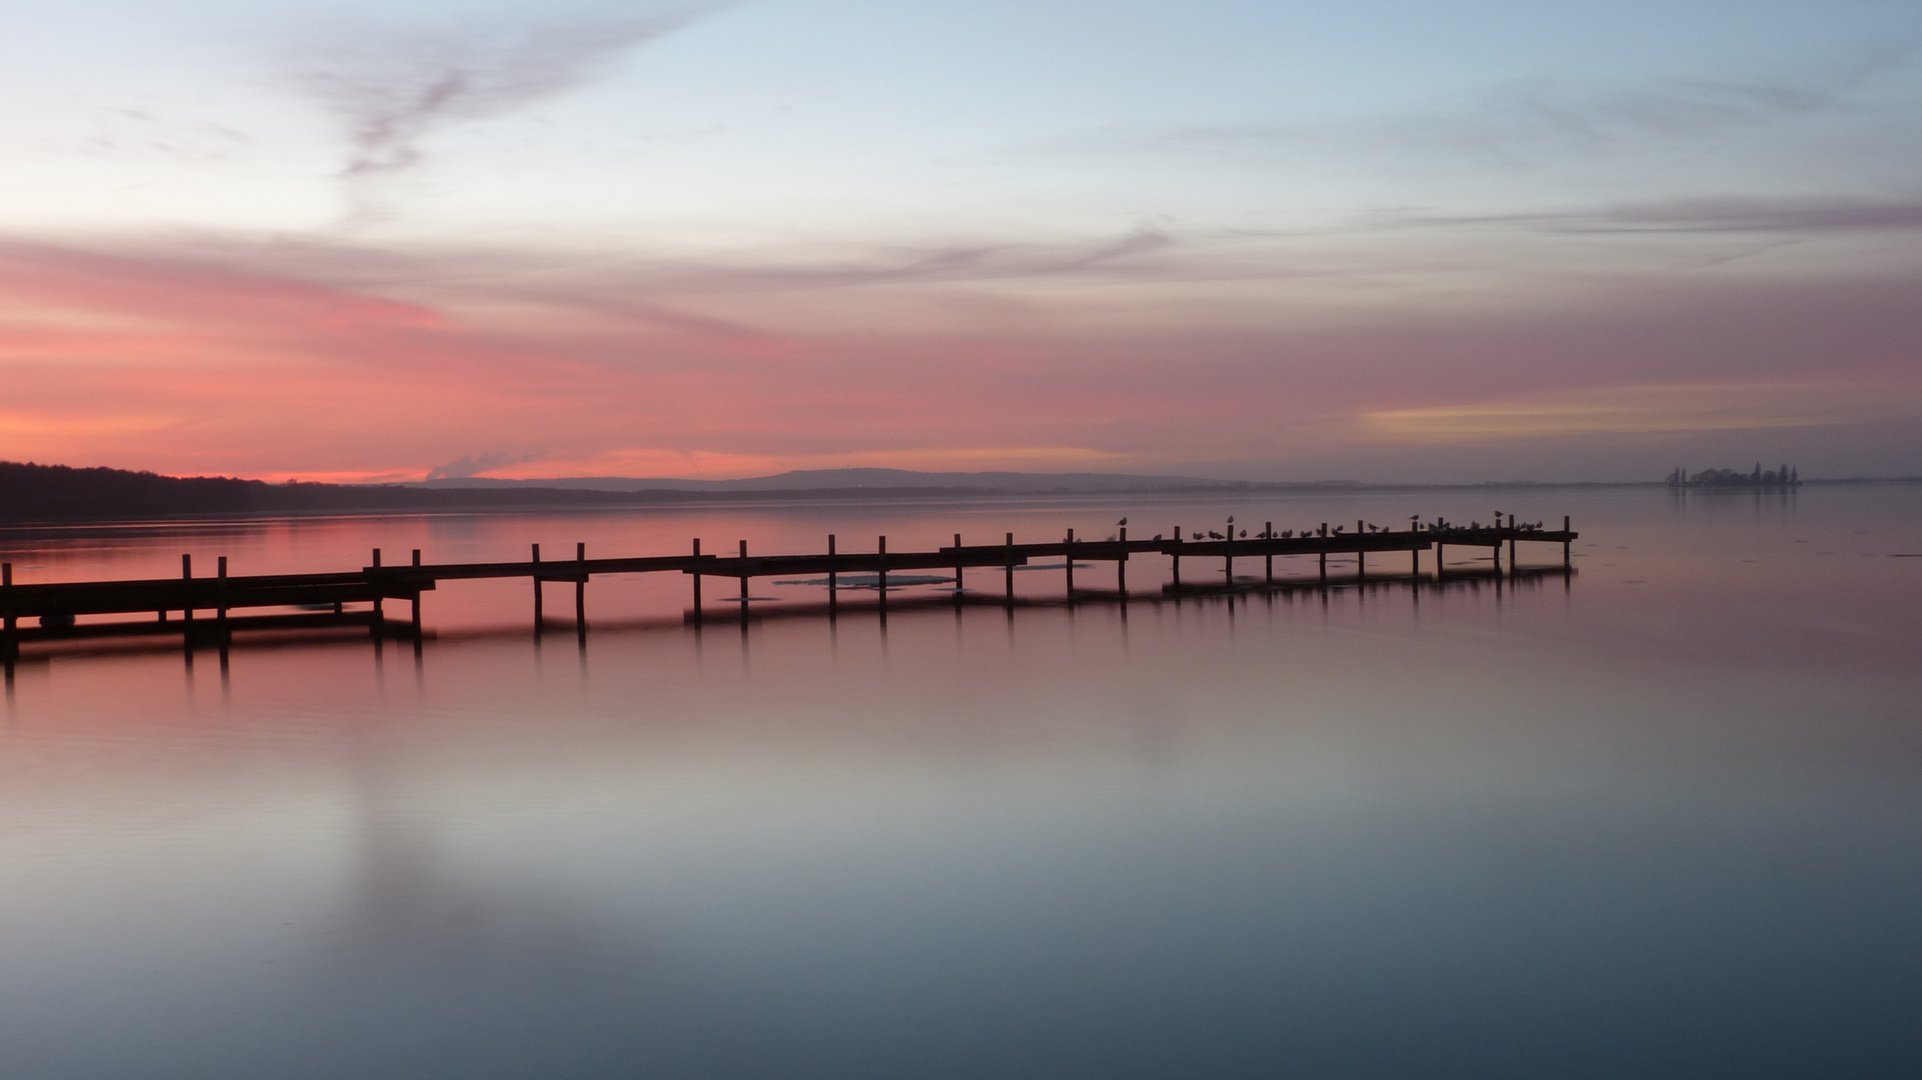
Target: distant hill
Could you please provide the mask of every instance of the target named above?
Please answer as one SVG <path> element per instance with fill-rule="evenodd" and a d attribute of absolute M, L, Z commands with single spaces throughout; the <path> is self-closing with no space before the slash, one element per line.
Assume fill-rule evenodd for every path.
<path fill-rule="evenodd" d="M 846 468 L 823 470 L 797 470 L 769 476 L 724 480 L 600 477 L 511 480 L 482 477 L 436 479 L 409 486 L 431 489 L 488 489 L 535 488 L 636 493 L 646 491 L 778 492 L 912 489 L 1011 494 L 1099 493 L 1247 487 L 1247 482 L 1213 480 L 1193 477 L 1090 473 L 928 472 L 881 468 Z"/>
<path fill-rule="evenodd" d="M 473 478 L 410 484 L 352 485 L 294 482 L 277 484 L 229 477 L 180 478 L 127 470 L 0 462 L 0 523 L 127 520 L 299 513 L 515 509 L 637 505 L 769 498 L 790 499 L 898 498 L 1245 489 L 1255 485 L 1180 477 L 1122 476 L 1103 474 L 928 473 L 883 469 L 796 471 L 769 477 L 716 481 L 631 478 L 578 478 L 522 481 Z"/>
<path fill-rule="evenodd" d="M 624 496 L 604 492 L 533 489 L 507 492 L 431 491 L 392 485 L 340 485 L 297 482 L 280 484 L 226 477 L 179 478 L 125 470 L 0 462 L 0 523 L 146 519 L 282 513 L 443 509 L 489 506 L 526 507 L 627 502 Z"/>

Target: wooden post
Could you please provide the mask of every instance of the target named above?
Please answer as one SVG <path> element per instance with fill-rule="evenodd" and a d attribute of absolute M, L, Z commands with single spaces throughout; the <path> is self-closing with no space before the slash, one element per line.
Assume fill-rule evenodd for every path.
<path fill-rule="evenodd" d="M 1365 578 L 1365 553 L 1359 545 L 1356 552 L 1357 560 L 1357 574 L 1358 580 Z"/>
<path fill-rule="evenodd" d="M 1008 532 L 1005 541 L 1007 548 L 1005 571 L 1005 595 L 1007 602 L 1011 604 L 1014 599 L 1014 569 L 1015 565 L 1013 549 L 1014 545 L 1013 534 Z"/>
<path fill-rule="evenodd" d="M 411 621 L 414 638 L 417 644 L 421 638 L 421 624 L 422 618 L 419 579 L 416 578 L 411 601 Z M 411 566 L 417 569 L 422 566 L 422 556 L 421 549 L 411 549 Z"/>
<path fill-rule="evenodd" d="M 830 616 L 836 615 L 837 609 L 837 583 L 838 575 L 835 568 L 834 556 L 836 555 L 836 537 L 831 533 L 828 537 L 828 545 L 827 550 L 830 557 L 830 568 L 828 574 L 828 582 L 829 596 L 828 600 Z"/>
<path fill-rule="evenodd" d="M 1068 596 L 1072 599 L 1074 588 L 1074 557 L 1073 553 L 1074 531 L 1070 527 L 1067 531 L 1066 540 L 1066 557 L 1065 562 L 1066 588 Z"/>
<path fill-rule="evenodd" d="M 216 586 L 217 598 L 217 626 L 224 642 L 228 631 L 227 621 L 226 590 L 228 572 L 228 561 L 226 556 L 219 556 L 217 560 L 217 582 Z"/>
<path fill-rule="evenodd" d="M 544 620 L 543 603 L 543 584 L 541 576 L 541 558 L 540 545 L 534 542 L 531 546 L 531 574 L 533 586 L 534 610 L 534 625 L 537 636 L 542 630 Z"/>
<path fill-rule="evenodd" d="M 954 546 L 956 551 L 955 582 L 955 596 L 958 604 L 964 587 L 964 569 L 960 564 L 961 534 L 957 533 L 954 537 Z"/>
<path fill-rule="evenodd" d="M 585 603 L 585 588 L 587 577 L 585 550 L 585 542 L 577 542 L 577 574 L 575 596 L 575 604 L 576 626 L 578 631 L 584 632 L 586 626 Z"/>
<path fill-rule="evenodd" d="M 1508 543 L 1509 569 L 1512 573 L 1516 568 L 1516 540 L 1514 534 L 1515 523 L 1514 514 L 1509 514 L 1508 519 L 1509 538 Z"/>
<path fill-rule="evenodd" d="M 692 540 L 692 553 L 695 560 L 692 589 L 693 595 L 693 621 L 695 626 L 700 627 L 703 617 L 702 606 L 701 577 L 699 558 L 701 554 L 700 547 L 701 542 L 698 537 Z"/>
<path fill-rule="evenodd" d="M 1174 538 L 1176 545 L 1176 552 L 1171 555 L 1172 583 L 1177 589 L 1180 585 L 1180 560 L 1179 547 L 1183 542 L 1183 534 L 1180 525 L 1174 527 Z"/>
<path fill-rule="evenodd" d="M 1321 523 L 1319 530 L 1319 537 L 1322 541 L 1319 556 L 1319 574 L 1320 580 L 1324 585 L 1327 580 L 1327 523 Z"/>
<path fill-rule="evenodd" d="M 1418 577 L 1420 573 L 1419 560 L 1419 549 L 1415 548 L 1411 550 L 1411 574 Z"/>
<path fill-rule="evenodd" d="M 1128 552 L 1124 549 L 1117 560 L 1117 588 L 1121 599 L 1125 602 L 1127 598 L 1127 590 L 1125 573 L 1126 565 L 1129 556 Z M 1127 541 L 1127 529 L 1125 525 L 1119 528 L 1119 539 L 1124 546 Z"/>
<path fill-rule="evenodd" d="M 377 594 L 373 600 L 373 617 L 370 623 L 370 635 L 378 639 L 384 627 L 384 598 L 378 594 L 380 588 L 379 575 L 375 575 L 374 582 Z M 378 569 L 381 565 L 381 548 L 372 549 L 371 564 L 373 568 Z"/>
<path fill-rule="evenodd" d="M 1273 555 L 1271 551 L 1265 558 L 1264 580 L 1268 583 L 1273 583 Z M 1264 537 L 1271 542 L 1274 538 L 1273 522 L 1264 522 Z"/>
<path fill-rule="evenodd" d="M 191 634 L 193 619 L 193 600 L 191 594 L 192 589 L 190 585 L 186 588 L 187 596 L 183 603 L 183 621 L 185 625 L 185 633 Z M 182 558 L 182 575 L 183 581 L 192 581 L 191 554 L 183 553 Z"/>
<path fill-rule="evenodd" d="M 13 606 L 12 590 L 13 582 L 13 565 L 9 562 L 0 564 L 0 589 L 4 589 L 4 595 L 0 595 L 0 609 L 4 609 L 4 614 L 0 616 L 0 631 L 4 631 L 5 641 L 0 646 L 5 649 L 7 658 L 10 662 L 15 643 L 17 619 Z"/>
<path fill-rule="evenodd" d="M 746 571 L 747 543 L 744 539 L 739 542 L 738 552 L 741 562 L 739 580 L 739 597 L 741 622 L 745 626 L 747 619 L 747 610 L 750 604 L 749 595 L 749 578 Z"/>
<path fill-rule="evenodd" d="M 1571 542 L 1566 539 L 1564 541 L 1564 568 L 1567 569 L 1571 567 Z M 1570 516 L 1564 516 L 1563 532 L 1565 536 L 1570 530 Z"/>
<path fill-rule="evenodd" d="M 1438 538 L 1435 542 L 1435 553 L 1436 577 L 1439 581 L 1445 570 L 1445 554 L 1444 549 L 1446 545 Z"/>
<path fill-rule="evenodd" d="M 878 537 L 877 556 L 877 587 L 880 605 L 885 613 L 887 582 L 885 557 L 886 555 L 886 536 Z"/>

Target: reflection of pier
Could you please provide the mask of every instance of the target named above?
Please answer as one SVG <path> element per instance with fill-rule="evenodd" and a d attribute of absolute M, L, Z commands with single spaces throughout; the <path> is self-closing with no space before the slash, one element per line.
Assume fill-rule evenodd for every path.
<path fill-rule="evenodd" d="M 1562 545 L 1561 574 L 1569 567 L 1573 531 L 1516 526 L 1511 516 L 1506 524 L 1473 528 L 1419 526 L 1396 532 L 1356 523 L 1355 533 L 1324 525 L 1302 536 L 1276 534 L 1270 523 L 1258 536 L 1213 534 L 1213 539 L 1162 538 L 1129 540 L 1125 526 L 1114 539 L 1078 540 L 1071 531 L 1059 542 L 1016 544 L 1010 532 L 1001 544 L 965 545 L 957 534 L 953 545 L 929 551 L 889 551 L 882 536 L 871 552 L 841 551 L 832 535 L 823 554 L 751 555 L 745 542 L 729 557 L 702 552 L 697 539 L 688 555 L 588 560 L 582 543 L 571 560 L 543 560 L 537 544 L 526 562 L 426 564 L 416 549 L 409 564 L 385 565 L 377 548 L 368 567 L 345 573 L 231 576 L 223 557 L 214 576 L 197 576 L 185 555 L 180 578 L 15 585 L 10 564 L 0 567 L 0 617 L 4 617 L 3 653 L 10 663 L 22 641 L 158 634 L 182 634 L 190 649 L 196 641 L 227 642 L 235 630 L 292 630 L 364 626 L 376 637 L 421 637 L 421 595 L 447 580 L 528 578 L 532 583 L 535 627 L 544 626 L 543 585 L 557 581 L 575 584 L 574 628 L 586 634 L 585 589 L 593 575 L 674 572 L 691 577 L 692 605 L 684 618 L 697 626 L 705 620 L 702 579 L 719 576 L 739 582 L 739 618 L 748 619 L 751 579 L 824 575 L 827 614 L 835 614 L 851 587 L 872 592 L 884 616 L 890 602 L 889 576 L 920 570 L 952 571 L 954 603 L 1019 603 L 1014 586 L 1016 569 L 1043 569 L 1034 560 L 1061 559 L 1067 600 L 1129 597 L 1126 574 L 1130 558 L 1153 554 L 1170 559 L 1173 580 L 1159 591 L 1170 596 L 1398 581 L 1418 583 L 1503 576 L 1502 549 L 1508 547 L 1508 575 L 1526 573 L 1517 563 L 1516 546 L 1527 541 Z M 1114 588 L 1077 588 L 1075 570 L 1100 561 L 1115 564 Z M 964 588 L 968 569 L 1002 571 L 1001 595 Z M 1487 563 L 1451 571 L 1444 560 L 1448 546 L 1488 552 Z M 411 618 L 398 624 L 385 617 L 386 600 L 408 600 Z M 1313 559 L 1313 576 L 1287 575 L 1287 559 Z M 1261 576 L 1236 577 L 1237 560 L 1260 559 Z M 149 619 L 79 623 L 78 616 L 151 615 Z M 1330 559 L 1353 561 L 1353 573 L 1330 576 Z M 1219 569 L 1183 578 L 1183 560 Z M 1434 551 L 1433 575 L 1423 574 L 1422 552 Z M 1406 571 L 1392 569 L 1388 557 L 1407 555 Z M 841 584 L 843 575 L 866 575 L 871 582 Z M 264 614 L 234 615 L 240 610 L 281 609 Z M 1276 576 L 1276 559 L 1284 560 L 1282 577 Z"/>

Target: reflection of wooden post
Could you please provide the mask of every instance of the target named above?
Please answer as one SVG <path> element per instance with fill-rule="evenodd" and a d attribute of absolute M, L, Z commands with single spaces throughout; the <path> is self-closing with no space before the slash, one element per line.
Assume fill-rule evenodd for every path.
<path fill-rule="evenodd" d="M 702 596 L 701 591 L 700 542 L 699 538 L 695 538 L 692 543 L 692 553 L 694 558 L 693 575 L 693 622 L 698 627 L 702 622 Z"/>

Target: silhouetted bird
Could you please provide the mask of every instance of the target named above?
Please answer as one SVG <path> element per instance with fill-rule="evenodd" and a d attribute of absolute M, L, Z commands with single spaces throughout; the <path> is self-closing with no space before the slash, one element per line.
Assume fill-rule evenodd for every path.
<path fill-rule="evenodd" d="M 1125 516 L 1117 522 L 1117 526 L 1125 526 L 1128 524 L 1128 520 Z"/>
<path fill-rule="evenodd" d="M 1343 526 L 1338 526 L 1334 528 L 1333 533 L 1336 535 L 1340 535 L 1343 531 L 1345 527 Z"/>
<path fill-rule="evenodd" d="M 1368 532 L 1380 532 L 1380 527 L 1373 524 L 1368 524 Z"/>
<path fill-rule="evenodd" d="M 1248 534 L 1246 529 L 1242 529 L 1239 534 L 1240 538 L 1246 538 Z"/>
<path fill-rule="evenodd" d="M 1192 533 L 1192 538 L 1197 541 L 1203 539 L 1205 535 L 1201 532 L 1197 531 Z"/>
<path fill-rule="evenodd" d="M 1292 530 L 1286 530 L 1281 534 L 1281 538 L 1292 538 L 1294 534 Z"/>
<path fill-rule="evenodd" d="M 1163 534 L 1158 533 L 1154 535 L 1153 540 L 1157 542 L 1161 541 L 1163 538 Z"/>
<path fill-rule="evenodd" d="M 1223 534 L 1217 531 L 1211 530 L 1208 533 L 1208 538 L 1216 540 L 1221 540 L 1226 539 Z"/>

